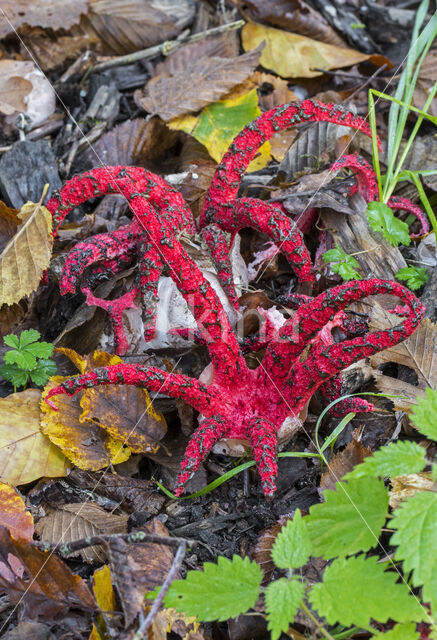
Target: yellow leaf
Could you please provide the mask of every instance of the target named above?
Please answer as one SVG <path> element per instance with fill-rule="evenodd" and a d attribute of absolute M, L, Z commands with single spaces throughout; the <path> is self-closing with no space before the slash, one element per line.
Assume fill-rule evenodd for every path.
<path fill-rule="evenodd" d="M 19 216 L 23 221 L 0 255 L 0 306 L 4 304 L 12 304 L 18 302 L 25 296 L 30 294 L 38 288 L 42 275 L 49 265 L 51 259 L 53 239 L 51 234 L 52 228 L 52 218 L 50 212 L 40 203 L 25 203 Z"/>
<path fill-rule="evenodd" d="M 220 162 L 224 154 L 235 137 L 244 127 L 261 113 L 258 104 L 258 96 L 255 88 L 241 95 L 238 86 L 235 96 L 233 91 L 225 98 L 209 105 L 203 109 L 198 118 L 190 115 L 172 119 L 169 124 L 170 128 L 180 130 L 190 134 L 205 146 L 213 159 Z M 267 141 L 259 150 L 259 154 L 249 165 L 248 172 L 259 170 L 267 165 L 270 159 L 270 145 Z"/>
<path fill-rule="evenodd" d="M 123 443 L 114 439 L 90 420 L 80 423 L 81 410 L 80 401 L 83 391 L 75 396 L 60 395 L 55 399 L 59 410 L 55 411 L 45 402 L 41 402 L 41 431 L 48 436 L 53 443 L 60 447 L 65 456 L 81 469 L 96 471 L 112 464 L 118 464 L 128 459 L 131 453 L 129 448 L 123 447 Z M 42 394 L 42 400 L 51 389 L 70 377 L 53 376 L 49 381 Z"/>
<path fill-rule="evenodd" d="M 111 617 L 110 612 L 117 611 L 118 608 L 116 595 L 111 580 L 111 573 L 108 564 L 96 570 L 93 575 L 92 585 L 92 589 L 99 607 L 101 611 L 105 612 Z M 98 613 L 96 622 L 93 627 L 89 640 L 103 640 L 107 635 L 107 627 L 104 619 L 102 615 Z"/>
<path fill-rule="evenodd" d="M 249 22 L 242 28 L 242 40 L 244 51 L 250 51 L 265 41 L 265 46 L 261 53 L 260 65 L 275 72 L 285 78 L 304 77 L 309 78 L 318 76 L 323 74 L 313 68 L 319 68 L 329 70 L 353 65 L 369 59 L 369 56 L 353 49 L 339 47 L 314 40 L 310 38 L 263 25 Z"/>
<path fill-rule="evenodd" d="M 166 640 L 173 629 L 182 640 L 189 640 L 192 638 L 197 640 L 204 635 L 199 636 L 199 624 L 195 617 L 188 616 L 172 608 L 164 608 L 159 611 L 153 622 L 151 627 L 150 640 Z"/>
<path fill-rule="evenodd" d="M 0 525 L 5 526 L 14 538 L 22 538 L 28 540 L 32 540 L 33 536 L 34 528 L 33 518 L 30 512 L 26 511 L 26 506 L 23 500 L 13 487 L 7 484 L 0 483 Z"/>
<path fill-rule="evenodd" d="M 12 394 L 4 398 L 0 398 L 0 480 L 13 485 L 22 485 L 33 481 L 43 476 L 52 477 L 61 477 L 66 475 L 68 464 L 63 454 L 40 430 L 40 411 L 39 404 L 42 393 L 34 388 L 18 393 Z"/>

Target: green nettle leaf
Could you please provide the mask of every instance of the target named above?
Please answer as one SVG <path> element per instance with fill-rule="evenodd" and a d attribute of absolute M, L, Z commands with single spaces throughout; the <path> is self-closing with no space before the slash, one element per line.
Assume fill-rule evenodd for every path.
<path fill-rule="evenodd" d="M 397 546 L 394 559 L 403 561 L 403 569 L 404 573 L 412 572 L 412 584 L 416 587 L 423 586 L 423 601 L 430 602 L 433 610 L 437 611 L 437 494 L 430 492 L 421 492 L 405 500 L 395 511 L 390 526 L 396 530 L 391 539 L 391 544 Z"/>
<path fill-rule="evenodd" d="M 416 624 L 412 622 L 408 622 L 403 624 L 396 624 L 392 629 L 387 632 L 382 632 L 372 636 L 370 640 L 420 640 L 420 633 L 416 629 Z"/>
<path fill-rule="evenodd" d="M 38 341 L 41 336 L 40 332 L 34 329 L 26 330 L 22 331 L 19 338 L 19 347 L 22 348 L 32 343 Z"/>
<path fill-rule="evenodd" d="M 421 397 L 416 397 L 417 405 L 412 408 L 411 420 L 420 433 L 421 433 L 430 439 L 437 441 L 437 390 L 435 389 L 427 388 L 425 392 L 425 398 Z"/>
<path fill-rule="evenodd" d="M 7 346 L 17 349 L 19 346 L 19 341 L 18 337 L 14 334 L 9 334 L 3 337 L 4 341 Z"/>
<path fill-rule="evenodd" d="M 25 349 L 26 352 L 30 352 L 34 356 L 40 358 L 49 358 L 52 354 L 54 348 L 52 344 L 42 341 L 44 342 L 33 343 L 27 346 Z"/>
<path fill-rule="evenodd" d="M 385 203 L 373 201 L 367 204 L 367 216 L 371 229 L 375 231 L 382 232 L 385 239 L 394 246 L 398 246 L 400 244 L 409 245 L 411 241 L 408 225 L 406 223 L 395 217 L 391 209 Z"/>
<path fill-rule="evenodd" d="M 369 628 L 371 619 L 381 622 L 385 622 L 389 619 L 399 622 L 421 621 L 427 617 L 427 613 L 414 596 L 410 595 L 408 585 L 404 583 L 397 583 L 400 575 L 394 571 L 385 571 L 384 565 L 378 563 L 378 557 L 367 558 L 362 554 L 357 557 L 336 559 L 325 570 L 322 582 L 315 585 L 308 596 L 313 607 L 318 611 L 319 615 L 325 617 L 329 624 L 339 623 L 345 626 L 356 625 L 360 627 Z"/>
<path fill-rule="evenodd" d="M 398 441 L 388 444 L 377 451 L 371 456 L 366 457 L 364 461 L 347 474 L 343 479 L 348 480 L 352 478 L 359 478 L 367 476 L 380 477 L 393 477 L 405 474 L 417 473 L 423 470 L 427 464 L 425 453 L 425 449 L 417 443 L 410 441 Z"/>
<path fill-rule="evenodd" d="M 352 256 L 345 253 L 336 243 L 336 248 L 326 251 L 322 256 L 326 263 L 332 263 L 331 268 L 333 272 L 338 274 L 346 281 L 357 279 L 361 279 L 361 275 L 355 270 L 360 267 L 360 266 L 357 260 Z"/>
<path fill-rule="evenodd" d="M 57 370 L 57 366 L 55 362 L 51 360 L 47 359 L 40 359 L 35 368 L 29 372 L 30 377 L 33 383 L 39 386 L 45 385 L 50 377 L 56 374 Z"/>
<path fill-rule="evenodd" d="M 388 499 L 388 494 L 383 482 L 371 477 L 358 479 L 354 478 L 347 482 L 336 482 L 337 491 L 329 490 L 324 492 L 325 503 L 313 505 L 310 509 L 310 515 L 305 518 L 307 527 L 311 542 L 311 555 L 329 559 L 339 556 L 345 556 L 353 554 L 359 551 L 365 551 L 376 545 L 383 525 L 387 517 Z"/>
<path fill-rule="evenodd" d="M 29 377 L 28 373 L 15 364 L 3 364 L 0 369 L 0 373 L 4 379 L 9 381 L 16 387 L 18 387 L 26 385 Z"/>
<path fill-rule="evenodd" d="M 407 286 L 413 291 L 418 289 L 425 284 L 429 280 L 429 276 L 425 268 L 420 268 L 412 266 L 399 269 L 395 275 L 396 278 L 400 280 L 404 280 L 407 282 Z"/>
<path fill-rule="evenodd" d="M 265 602 L 268 624 L 268 629 L 271 633 L 272 640 L 278 640 L 282 632 L 286 632 L 289 626 L 293 621 L 304 595 L 304 585 L 296 578 L 289 579 L 282 578 L 269 584 L 265 591 Z"/>
<path fill-rule="evenodd" d="M 236 617 L 254 606 L 259 595 L 262 578 L 262 572 L 260 566 L 255 562 L 250 561 L 248 557 L 243 558 L 234 555 L 232 560 L 219 556 L 217 564 L 209 563 L 204 563 L 204 571 L 189 571 L 185 579 L 174 581 L 165 597 L 164 602 L 167 607 L 172 607 L 191 616 L 195 616 L 201 621 L 225 620 Z"/>
<path fill-rule="evenodd" d="M 287 521 L 277 536 L 271 552 L 272 559 L 276 566 L 283 569 L 289 569 L 298 568 L 306 563 L 310 555 L 310 541 L 305 522 L 298 508 L 292 520 Z"/>

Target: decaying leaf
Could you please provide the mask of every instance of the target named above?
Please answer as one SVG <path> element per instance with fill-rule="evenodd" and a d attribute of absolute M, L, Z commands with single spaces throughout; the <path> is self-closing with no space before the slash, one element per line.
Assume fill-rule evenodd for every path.
<path fill-rule="evenodd" d="M 16 538 L 20 537 L 26 540 L 32 540 L 34 528 L 33 518 L 30 512 L 26 511 L 26 507 L 23 500 L 13 487 L 7 484 L 0 483 L 0 525 L 7 528 L 11 534 Z"/>
<path fill-rule="evenodd" d="M 416 395 L 424 396 L 425 387 L 435 388 L 437 384 L 437 325 L 433 324 L 429 319 L 425 318 L 415 333 L 406 340 L 391 348 L 372 356 L 370 360 L 373 367 L 377 368 L 381 364 L 392 362 L 408 367 L 416 373 L 418 378 L 417 386 L 386 375 L 379 371 L 375 371 L 375 376 L 378 387 L 382 392 L 407 396 L 405 400 L 397 398 L 393 400 L 397 408 L 408 409 L 415 401 Z M 400 320 L 396 315 L 390 313 L 376 302 L 372 305 L 370 326 L 374 329 L 378 329 L 395 326 Z"/>
<path fill-rule="evenodd" d="M 191 616 L 187 616 L 173 608 L 162 608 L 154 619 L 151 627 L 150 640 L 167 640 L 169 634 L 173 635 L 177 635 L 183 640 L 204 640 L 204 635 L 200 630 L 200 626 L 195 617 Z"/>
<path fill-rule="evenodd" d="M 71 608 L 77 608 L 89 612 L 96 608 L 95 600 L 85 583 L 79 575 L 73 575 L 68 566 L 53 553 L 43 552 L 37 549 L 26 540 L 12 538 L 8 530 L 0 525 L 0 591 L 7 594 L 12 605 L 20 603 L 23 616 L 34 619 L 40 617 L 51 621 L 58 614 L 65 613 Z"/>
<path fill-rule="evenodd" d="M 0 256 L 0 304 L 12 304 L 20 301 L 25 296 L 37 289 L 44 271 L 49 267 L 52 250 L 53 240 L 51 235 L 52 227 L 52 218 L 48 210 L 43 205 L 27 202 L 22 208 L 18 215 L 23 222 L 3 250 Z"/>
<path fill-rule="evenodd" d="M 144 605 L 144 594 L 162 584 L 171 566 L 173 558 L 173 552 L 169 546 L 148 543 L 142 544 L 129 544 L 121 539 L 113 539 L 108 544 L 108 550 L 113 581 L 121 600 L 126 626 L 130 625 Z M 168 536 L 168 531 L 159 519 L 155 518 L 145 526 L 144 530 L 148 533 Z"/>
<path fill-rule="evenodd" d="M 95 503 L 87 502 L 60 505 L 56 510 L 51 510 L 49 514 L 41 518 L 36 525 L 35 530 L 42 541 L 51 543 L 68 542 L 90 536 L 123 533 L 127 532 L 127 523 L 128 517 L 109 513 Z M 72 557 L 80 556 L 88 563 L 105 561 L 105 553 L 101 546 L 92 546 L 73 553 Z"/>
<path fill-rule="evenodd" d="M 259 564 L 263 572 L 263 585 L 269 584 L 273 575 L 275 568 L 271 555 L 272 548 L 276 540 L 277 536 L 287 521 L 292 520 L 292 516 L 281 516 L 281 518 L 274 524 L 260 533 L 253 555 L 253 559 Z"/>
<path fill-rule="evenodd" d="M 43 476 L 52 477 L 60 477 L 66 475 L 68 464 L 64 456 L 58 447 L 51 443 L 49 439 L 41 433 L 39 425 L 40 419 L 40 410 L 39 405 L 42 392 L 36 389 L 28 389 L 28 390 L 10 395 L 4 398 L 0 398 L 0 481 L 16 486 L 31 482 Z"/>
<path fill-rule="evenodd" d="M 262 0 L 232 0 L 238 7 L 246 19 L 255 22 L 278 27 L 286 31 L 302 35 L 323 42 L 343 47 L 347 46 L 344 41 L 329 24 L 320 12 L 316 11 L 308 4 L 302 0 L 270 0 L 266 2 Z"/>
<path fill-rule="evenodd" d="M 335 483 L 341 480 L 344 475 L 351 471 L 357 465 L 363 462 L 364 458 L 372 454 L 371 448 L 363 445 L 361 441 L 354 438 L 348 444 L 343 451 L 334 456 L 327 469 L 323 474 L 320 481 L 320 490 L 323 491 L 329 489 L 336 490 Z"/>
<path fill-rule="evenodd" d="M 54 410 L 45 403 L 41 401 L 41 430 L 51 441 L 59 447 L 67 458 L 80 468 L 95 471 L 106 467 L 112 464 L 118 464 L 130 458 L 130 449 L 124 447 L 123 443 L 114 439 L 97 425 L 90 421 L 80 423 L 80 417 L 83 411 L 80 403 L 81 393 L 76 396 L 58 396 L 57 401 L 58 411 Z M 44 399 L 50 389 L 68 378 L 59 376 L 53 376 L 43 391 L 42 398 Z"/>
<path fill-rule="evenodd" d="M 284 78 L 301 77 L 311 78 L 322 75 L 322 72 L 313 70 L 317 68 L 329 70 L 354 65 L 369 59 L 369 56 L 353 49 L 339 47 L 299 35 L 259 24 L 253 23 L 247 23 L 242 29 L 242 43 L 246 52 L 265 42 L 266 45 L 261 54 L 260 63 L 264 68 L 272 70 Z"/>
<path fill-rule="evenodd" d="M 389 504 L 393 509 L 397 508 L 402 501 L 420 492 L 427 491 L 437 492 L 437 483 L 433 481 L 431 472 L 422 472 L 422 473 L 403 475 L 391 479 L 392 490 L 389 493 Z"/>
<path fill-rule="evenodd" d="M 192 0 L 131 0 L 94 0 L 88 14 L 82 18 L 81 26 L 88 33 L 97 34 L 108 49 L 117 54 L 122 54 L 146 48 L 158 43 L 174 38 L 193 18 L 195 6 Z"/>
<path fill-rule="evenodd" d="M 148 393 L 145 389 L 124 385 L 112 385 L 108 388 L 100 387 L 88 390 L 83 394 L 80 404 L 83 410 L 80 421 L 85 423 L 91 421 L 97 424 L 115 439 L 121 441 L 135 453 L 155 453 L 159 448 L 159 442 L 164 436 L 167 430 L 166 422 L 163 416 L 155 411 L 152 404 Z"/>
<path fill-rule="evenodd" d="M 73 3 L 67 3 L 63 0 L 34 0 L 30 2 L 27 0 L 2 0 L 1 8 L 7 17 L 7 20 L 3 18 L 0 22 L 0 39 L 23 25 L 46 27 L 54 29 L 67 29 L 74 24 L 78 22 L 82 13 L 86 13 L 88 4 L 87 0 L 77 0 Z"/>
<path fill-rule="evenodd" d="M 168 121 L 188 113 L 197 112 L 207 105 L 216 101 L 237 85 L 247 79 L 258 63 L 260 50 L 253 50 L 235 58 L 221 58 L 216 56 L 197 58 L 177 72 L 171 75 L 163 74 L 156 76 L 149 81 L 143 91 L 137 90 L 134 96 L 136 104 L 153 115 L 158 114 L 163 120 Z"/>
<path fill-rule="evenodd" d="M 111 580 L 111 573 L 108 564 L 96 570 L 93 575 L 93 580 L 92 589 L 100 610 L 112 618 L 111 613 L 117 610 L 118 606 L 116 595 Z M 98 613 L 96 621 L 93 625 L 92 631 L 89 640 L 103 640 L 108 636 L 108 631 L 104 616 Z"/>
<path fill-rule="evenodd" d="M 233 139 L 242 128 L 261 113 L 258 106 L 258 99 L 256 89 L 252 89 L 246 94 L 238 94 L 235 98 L 231 95 L 204 108 L 199 117 L 185 116 L 173 119 L 169 124 L 170 128 L 184 131 L 192 135 L 207 148 L 209 153 L 213 159 L 219 162 Z M 266 142 L 260 149 L 258 157 L 253 160 L 249 166 L 248 171 L 253 171 L 263 168 L 268 163 L 270 156 L 269 150 L 271 146 Z"/>

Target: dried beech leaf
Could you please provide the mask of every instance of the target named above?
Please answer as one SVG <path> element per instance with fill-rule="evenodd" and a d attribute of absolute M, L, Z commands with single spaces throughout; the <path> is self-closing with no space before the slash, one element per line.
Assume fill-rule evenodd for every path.
<path fill-rule="evenodd" d="M 173 38 L 191 21 L 194 15 L 195 6 L 192 0 L 96 0 L 92 3 L 90 12 L 81 21 L 82 28 L 88 33 L 97 34 L 108 49 L 117 54 L 129 53 L 141 49 L 146 48 Z"/>
<path fill-rule="evenodd" d="M 142 544 L 129 544 L 121 539 L 113 539 L 108 544 L 108 552 L 113 580 L 120 597 L 124 614 L 126 627 L 131 624 L 144 605 L 144 594 L 155 589 L 157 586 L 161 586 L 165 579 L 173 561 L 173 552 L 169 546 L 148 543 Z M 143 528 L 148 533 L 167 536 L 169 532 L 159 519 L 155 518 Z"/>
<path fill-rule="evenodd" d="M 39 404 L 42 393 L 36 389 L 29 389 L 22 392 L 16 393 L 0 399 L 0 481 L 16 486 L 31 482 L 43 476 L 52 477 L 61 477 L 66 475 L 68 465 L 60 449 L 52 444 L 48 438 L 40 432 L 40 411 Z"/>
<path fill-rule="evenodd" d="M 159 442 L 164 436 L 167 430 L 166 422 L 163 416 L 155 411 L 148 393 L 145 389 L 124 385 L 112 385 L 108 387 L 99 387 L 86 390 L 83 395 L 79 405 L 84 409 L 79 421 L 91 421 L 97 424 L 116 440 L 120 440 L 135 453 L 155 453 L 159 448 Z"/>
<path fill-rule="evenodd" d="M 194 616 L 187 616 L 173 608 L 165 608 L 160 610 L 152 622 L 150 640 L 166 640 L 170 637 L 178 636 L 184 640 L 205 640 L 204 634 L 200 631 L 200 626 L 197 620 Z"/>
<path fill-rule="evenodd" d="M 205 38 L 201 40 L 185 44 L 169 54 L 163 61 L 158 63 L 153 70 L 153 76 L 164 75 L 172 75 L 185 69 L 187 65 L 200 58 L 212 57 L 227 58 L 236 58 L 239 54 L 239 39 L 237 31 L 228 31 L 217 36 Z"/>
<path fill-rule="evenodd" d="M 418 377 L 418 387 L 416 395 L 427 387 L 435 388 L 437 384 L 437 326 L 431 322 L 429 318 L 425 318 L 415 333 L 406 340 L 371 357 L 371 364 L 375 367 L 383 363 L 392 362 L 414 369 Z M 376 303 L 372 305 L 370 324 L 372 329 L 381 329 L 394 326 L 399 323 L 399 318 L 385 310 L 380 304 Z"/>
<path fill-rule="evenodd" d="M 251 21 L 270 25 L 323 42 L 343 47 L 347 46 L 345 42 L 336 32 L 319 12 L 315 11 L 311 6 L 302 0 L 278 0 L 266 2 L 262 0 L 232 0 L 237 6 L 245 18 Z"/>
<path fill-rule="evenodd" d="M 81 469 L 91 470 L 95 471 L 106 467 L 111 464 L 118 464 L 130 458 L 130 449 L 124 447 L 122 442 L 115 440 L 97 425 L 91 421 L 79 422 L 82 411 L 80 401 L 83 391 L 75 396 L 71 397 L 64 395 L 57 396 L 56 403 L 60 410 L 56 411 L 45 402 L 41 402 L 41 431 L 55 444 L 61 449 L 65 456 Z M 43 392 L 42 396 L 43 400 L 50 389 L 68 379 L 68 377 L 55 376 L 50 379 Z"/>
<path fill-rule="evenodd" d="M 30 512 L 26 511 L 26 506 L 23 500 L 13 487 L 7 484 L 0 483 L 0 525 L 7 528 L 10 532 L 12 536 L 22 538 L 26 540 L 32 540 L 34 529 L 33 518 Z"/>
<path fill-rule="evenodd" d="M 40 551 L 32 546 L 28 540 L 12 538 L 8 530 L 0 525 L 0 591 L 4 592 L 9 598 L 11 606 L 19 603 L 22 608 L 22 615 L 26 618 L 43 618 L 51 621 L 56 615 L 67 612 L 71 608 L 78 608 L 87 611 L 93 611 L 96 607 L 95 601 L 85 582 L 77 575 L 73 575 L 68 566 L 54 554 Z"/>
<path fill-rule="evenodd" d="M 255 48 L 265 41 L 266 45 L 261 54 L 260 63 L 264 68 L 269 69 L 286 78 L 302 77 L 309 78 L 322 75 L 321 71 L 314 71 L 314 68 L 331 69 L 340 68 L 353 65 L 369 59 L 368 55 L 349 48 L 343 48 L 328 44 L 303 36 L 254 23 L 247 23 L 242 30 L 242 41 L 244 50 L 248 51 Z"/>
<path fill-rule="evenodd" d="M 43 542 L 57 543 L 60 541 L 67 542 L 91 536 L 121 533 L 126 533 L 127 527 L 128 515 L 121 516 L 109 513 L 95 503 L 88 502 L 61 505 L 57 510 L 53 510 L 46 516 L 41 518 L 35 526 L 35 531 Z M 82 556 L 83 560 L 90 563 L 105 561 L 105 553 L 101 546 L 92 546 L 71 554 L 72 557 Z"/>
<path fill-rule="evenodd" d="M 414 385 L 402 380 L 392 377 L 388 375 L 384 375 L 381 371 L 374 369 L 373 374 L 376 386 L 379 392 L 389 395 L 397 395 L 402 397 L 390 398 L 395 410 L 399 410 L 407 412 L 410 411 L 412 405 L 416 404 L 416 397 L 419 396 L 425 397 L 424 390 Z"/>
<path fill-rule="evenodd" d="M 42 205 L 28 202 L 23 206 L 19 216 L 23 221 L 16 233 L 4 248 L 0 256 L 0 305 L 16 303 L 37 289 L 44 271 L 49 267 L 52 251 L 53 239 L 51 234 L 52 228 L 52 217 L 48 210 Z"/>
<path fill-rule="evenodd" d="M 169 76 L 164 74 L 156 76 L 149 81 L 143 92 L 139 91 L 135 92 L 134 98 L 137 105 L 153 115 L 158 114 L 163 120 L 167 121 L 185 114 L 198 111 L 207 105 L 216 101 L 249 76 L 257 65 L 260 53 L 258 49 L 235 58 L 205 57 L 193 60 L 182 69 Z"/>
<path fill-rule="evenodd" d="M 198 162 L 194 165 L 192 165 L 187 175 L 177 189 L 182 193 L 185 200 L 189 205 L 196 219 L 200 215 L 203 205 L 204 198 L 208 190 L 217 167 L 216 163 L 211 160 L 207 161 L 202 161 Z"/>
<path fill-rule="evenodd" d="M 66 3 L 65 0 L 31 0 L 2 0 L 1 8 L 9 20 L 2 19 L 0 22 L 0 39 L 23 25 L 46 27 L 54 29 L 66 29 L 79 22 L 80 15 L 87 12 L 87 0 L 78 0 Z"/>
<path fill-rule="evenodd" d="M 363 462 L 364 458 L 372 454 L 372 449 L 363 445 L 360 441 L 354 438 L 348 444 L 345 449 L 336 455 L 329 464 L 328 468 L 322 475 L 320 483 L 320 490 L 324 491 L 328 489 L 336 490 L 335 483 L 340 480 L 347 473 L 351 471 L 357 465 Z"/>

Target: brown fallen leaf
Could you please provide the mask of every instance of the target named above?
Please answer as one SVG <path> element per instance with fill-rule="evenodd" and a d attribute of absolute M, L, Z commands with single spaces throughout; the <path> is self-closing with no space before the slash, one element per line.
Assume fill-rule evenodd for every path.
<path fill-rule="evenodd" d="M 28 390 L 10 395 L 4 398 L 0 398 L 0 481 L 16 486 L 31 482 L 43 476 L 52 477 L 60 477 L 65 476 L 68 468 L 68 463 L 59 448 L 50 442 L 48 438 L 41 433 L 39 425 L 41 392 L 36 389 L 28 389 Z"/>
<path fill-rule="evenodd" d="M 27 540 L 13 538 L 5 527 L 0 526 L 0 591 L 7 595 L 11 605 L 20 604 L 23 616 L 32 619 L 41 618 L 51 620 L 57 615 L 66 612 L 71 608 L 81 609 L 90 612 L 95 610 L 96 604 L 93 596 L 80 576 L 72 574 L 68 566 L 53 553 L 43 552 L 37 549 Z"/>
<path fill-rule="evenodd" d="M 368 55 L 349 48 L 343 48 L 321 42 L 303 36 L 255 23 L 247 23 L 242 30 L 242 43 L 245 51 L 253 50 L 264 41 L 266 45 L 261 54 L 260 63 L 264 68 L 272 70 L 284 78 L 304 77 L 309 78 L 322 75 L 322 72 L 313 70 L 318 67 L 327 70 L 354 65 L 369 59 Z"/>
<path fill-rule="evenodd" d="M 343 47 L 347 47 L 345 42 L 329 24 L 322 15 L 303 0 L 271 0 L 267 2 L 263 0 L 231 0 L 237 6 L 245 18 L 251 21 L 278 27 L 287 31 L 309 37 L 322 42 Z"/>
<path fill-rule="evenodd" d="M 357 465 L 363 462 L 364 458 L 373 454 L 372 449 L 363 445 L 361 441 L 353 438 L 341 452 L 334 456 L 327 469 L 323 474 L 320 481 L 320 491 L 331 489 L 335 490 L 335 483 L 339 481 L 347 473 L 351 471 Z"/>
<path fill-rule="evenodd" d="M 45 71 L 49 71 L 57 69 L 61 67 L 67 63 L 76 59 L 87 50 L 95 49 L 99 39 L 88 34 L 80 34 L 72 36 L 60 36 L 56 38 L 52 35 L 41 29 L 34 29 L 26 36 L 26 45 L 32 53 L 41 68 Z"/>
<path fill-rule="evenodd" d="M 163 416 L 155 411 L 152 404 L 148 393 L 145 389 L 124 385 L 111 385 L 109 388 L 101 387 L 86 390 L 80 402 L 83 411 L 80 417 L 80 423 L 92 421 L 115 439 L 121 441 L 135 453 L 154 453 L 160 448 L 159 442 L 164 436 L 167 430 L 167 425 Z"/>
<path fill-rule="evenodd" d="M 159 611 L 152 623 L 149 634 L 150 640 L 167 640 L 169 634 L 178 636 L 183 640 L 204 640 L 204 636 L 201 630 L 196 618 L 188 616 L 172 608 L 164 608 Z"/>
<path fill-rule="evenodd" d="M 427 387 L 435 388 L 437 384 L 437 325 L 432 323 L 429 318 L 425 318 L 415 333 L 406 340 L 371 357 L 370 362 L 374 368 L 384 363 L 394 362 L 414 370 L 418 377 L 417 395 Z M 399 317 L 383 308 L 381 304 L 375 302 L 372 306 L 370 312 L 370 327 L 375 330 L 394 326 L 399 323 Z"/>
<path fill-rule="evenodd" d="M 0 305 L 16 303 L 37 289 L 44 271 L 49 267 L 51 257 L 53 241 L 52 234 L 52 217 L 48 210 L 39 203 L 27 202 L 22 208 L 18 216 L 22 222 L 17 231 L 4 248 L 0 256 Z"/>
<path fill-rule="evenodd" d="M 56 510 L 50 510 L 49 514 L 39 519 L 35 527 L 35 531 L 42 541 L 51 543 L 68 542 L 79 539 L 99 535 L 121 533 L 126 533 L 128 516 L 109 513 L 95 503 L 87 502 L 60 505 Z M 91 563 L 105 561 L 106 554 L 101 546 L 92 546 L 70 554 L 70 557 L 82 557 L 85 562 Z"/>
<path fill-rule="evenodd" d="M 0 483 L 0 525 L 6 527 L 14 537 L 19 537 L 28 540 L 32 540 L 34 528 L 33 518 L 30 512 L 26 511 L 26 506 L 23 500 L 13 487 L 7 484 Z"/>
<path fill-rule="evenodd" d="M 163 583 L 173 561 L 173 552 L 169 546 L 148 543 L 142 544 L 129 544 L 120 538 L 109 541 L 108 548 L 113 583 L 120 597 L 125 619 L 125 627 L 129 627 L 144 605 L 144 595 Z M 147 533 L 168 536 L 168 531 L 159 519 L 155 518 L 143 528 Z"/>
<path fill-rule="evenodd" d="M 193 19 L 195 7 L 189 0 L 174 0 L 174 2 L 157 0 L 94 0 L 91 5 L 91 10 L 81 19 L 81 28 L 87 33 L 93 35 L 97 34 L 107 49 L 116 54 L 123 54 L 146 48 L 173 38 Z"/>
<path fill-rule="evenodd" d="M 175 72 L 171 75 L 163 74 L 156 76 L 150 80 L 143 90 L 137 90 L 134 94 L 134 99 L 137 105 L 153 115 L 157 114 L 165 121 L 169 121 L 174 118 L 188 113 L 197 112 L 207 105 L 216 101 L 236 86 L 248 78 L 258 63 L 260 50 L 256 49 L 235 58 L 205 57 L 194 59 L 183 68 Z"/>
<path fill-rule="evenodd" d="M 72 3 L 66 3 L 65 0 L 33 0 L 30 2 L 27 0 L 2 0 L 1 6 L 2 10 L 8 19 L 3 18 L 0 22 L 0 38 L 4 38 L 8 34 L 24 25 L 45 27 L 55 29 L 66 29 L 79 22 L 81 13 L 86 13 L 88 4 L 87 0 L 76 0 Z"/>

